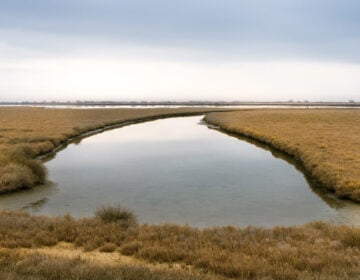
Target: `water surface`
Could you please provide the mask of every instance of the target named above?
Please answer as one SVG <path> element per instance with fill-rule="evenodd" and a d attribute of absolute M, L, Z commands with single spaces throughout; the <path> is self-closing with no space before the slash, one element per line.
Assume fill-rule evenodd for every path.
<path fill-rule="evenodd" d="M 194 226 L 249 225 L 269 226 L 278 225 L 294 225 L 316 220 L 353 224 L 360 224 L 360 205 L 347 201 L 339 200 L 329 193 L 317 188 L 313 188 L 303 174 L 294 165 L 266 149 L 209 128 L 201 121 L 202 117 L 185 117 L 160 120 L 124 127 L 86 138 L 79 143 L 70 145 L 46 163 L 50 180 L 54 183 L 26 191 L 0 197 L 0 207 L 17 210 L 22 209 L 38 214 L 53 215 L 62 215 L 68 213 L 75 216 L 92 216 L 96 208 L 102 205 L 119 204 L 134 211 L 141 222 L 154 223 L 161 223 L 165 222 L 187 224 Z"/>

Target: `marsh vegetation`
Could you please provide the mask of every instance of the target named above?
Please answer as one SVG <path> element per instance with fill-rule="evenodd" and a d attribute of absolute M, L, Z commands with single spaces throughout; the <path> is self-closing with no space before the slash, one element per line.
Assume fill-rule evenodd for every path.
<path fill-rule="evenodd" d="M 0 215 L 0 254 L 0 266 L 2 272 L 44 277 L 48 279 L 59 279 L 60 275 L 69 275 L 71 280 L 84 273 L 79 279 L 99 279 L 97 275 L 106 271 L 109 279 L 122 273 L 129 274 L 128 279 L 142 279 L 143 275 L 151 276 L 157 279 L 208 279 L 238 278 L 249 279 L 352 279 L 360 274 L 360 229 L 344 226 L 336 226 L 320 222 L 316 222 L 297 227 L 276 227 L 269 229 L 254 227 L 239 228 L 229 227 L 198 229 L 185 226 L 167 224 L 161 225 L 141 225 L 134 223 L 123 223 L 123 216 L 110 222 L 97 217 L 82 219 L 74 219 L 69 216 L 55 218 L 31 216 L 25 213 L 2 211 Z M 50 256 L 36 250 L 36 248 L 50 248 L 64 242 L 72 246 L 73 250 L 82 250 L 83 259 L 69 256 Z M 86 260 L 87 252 L 108 252 L 117 260 L 112 265 L 110 271 L 106 269 L 106 262 L 92 268 Z M 121 256 L 130 256 L 130 264 L 121 262 Z M 167 269 L 159 271 L 153 268 L 159 268 L 156 263 Z M 110 208 L 112 213 L 115 208 Z"/>
<path fill-rule="evenodd" d="M 77 219 L 67 215 L 59 217 L 34 216 L 24 212 L 0 211 L 0 277 L 4 279 L 115 279 L 337 279 L 357 279 L 360 274 L 360 229 L 355 227 L 334 225 L 321 222 L 314 222 L 300 226 L 264 228 L 251 226 L 239 228 L 233 226 L 197 229 L 188 226 L 167 224 L 159 225 L 138 224 L 131 211 L 113 206 L 98 209 L 94 217 Z M 289 154 L 300 160 L 308 172 L 325 186 L 335 191 L 337 195 L 359 200 L 359 122 L 360 112 L 355 110 L 253 110 L 228 113 L 214 113 L 207 116 L 206 120 L 226 130 L 255 138 Z M 45 172 L 37 166 L 36 157 L 50 151 L 68 139 L 90 130 L 127 120 L 173 114 L 173 110 L 157 112 L 149 110 L 132 112 L 113 110 L 104 112 L 100 110 L 55 110 L 24 108 L 4 108 L 0 110 L 1 128 L 1 187 L 33 185 L 44 180 Z M 71 252 L 81 252 L 80 255 L 62 254 L 58 246 L 66 244 Z M 15 185 L 21 174 L 27 175 Z M 105 254 L 111 257 L 100 260 Z M 175 114 L 185 114 L 183 110 Z M 48 254 L 53 249 L 56 254 Z"/>

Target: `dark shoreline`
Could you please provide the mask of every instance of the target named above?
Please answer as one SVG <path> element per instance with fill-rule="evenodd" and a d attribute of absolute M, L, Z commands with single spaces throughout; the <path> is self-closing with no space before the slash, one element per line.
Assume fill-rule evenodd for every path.
<path fill-rule="evenodd" d="M 275 157 L 274 152 L 278 154 L 282 157 L 288 158 L 294 162 L 298 169 L 300 171 L 312 182 L 314 187 L 312 190 L 322 192 L 320 191 L 325 191 L 334 196 L 340 200 L 347 200 L 358 204 L 360 201 L 354 198 L 347 194 L 338 195 L 336 188 L 323 182 L 323 180 L 315 175 L 309 167 L 307 167 L 302 158 L 301 155 L 297 155 L 282 147 L 273 145 L 272 142 L 265 138 L 263 139 L 254 135 L 239 131 L 235 128 L 230 128 L 225 126 L 221 124 L 221 121 L 213 120 L 209 119 L 207 115 L 204 118 L 204 122 L 205 122 L 215 129 L 231 136 L 236 137 L 242 139 L 246 141 L 252 142 L 256 145 L 262 146 L 262 148 L 270 150 Z"/>
<path fill-rule="evenodd" d="M 323 184 L 307 170 L 304 164 L 301 160 L 285 150 L 279 149 L 267 142 L 249 135 L 242 134 L 238 132 L 226 129 L 216 124 L 207 121 L 205 116 L 203 120 L 206 125 L 211 129 L 216 130 L 229 136 L 249 143 L 267 151 L 271 152 L 274 157 L 279 158 L 294 166 L 297 170 L 303 174 L 311 189 L 315 193 L 322 199 L 327 203 L 330 204 L 335 200 L 339 200 L 352 202 L 357 204 L 359 202 L 348 197 L 340 197 L 335 194 L 335 190 L 327 187 Z M 330 194 L 331 196 L 325 198 L 324 194 Z"/>

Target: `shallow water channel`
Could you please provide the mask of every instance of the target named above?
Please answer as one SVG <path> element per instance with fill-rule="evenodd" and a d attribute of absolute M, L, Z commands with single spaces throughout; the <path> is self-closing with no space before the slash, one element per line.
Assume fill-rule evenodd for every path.
<path fill-rule="evenodd" d="M 210 128 L 197 117 L 163 119 L 124 127 L 112 130 L 86 138 L 79 142 L 71 144 L 46 163 L 52 183 L 34 189 L 0 197 L 0 207 L 15 210 L 23 209 L 36 214 L 61 215 L 68 213 L 74 216 L 92 216 L 98 206 L 119 204 L 134 211 L 141 222 L 152 223 L 161 223 L 165 222 L 187 224 L 200 227 L 207 226 L 236 225 L 240 226 L 251 225 L 265 226 L 302 224 L 314 220 L 323 220 L 339 223 L 360 224 L 360 205 L 352 202 L 337 199 L 332 194 L 314 186 L 291 160 L 257 143 L 252 143 L 226 134 Z"/>

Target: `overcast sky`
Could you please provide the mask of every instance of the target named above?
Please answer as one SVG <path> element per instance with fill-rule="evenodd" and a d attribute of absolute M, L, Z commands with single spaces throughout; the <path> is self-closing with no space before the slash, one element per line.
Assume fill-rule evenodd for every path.
<path fill-rule="evenodd" d="M 0 101 L 86 100 L 196 100 L 285 101 L 289 100 L 336 101 L 360 100 L 360 1 L 354 0 L 136 0 L 0 0 Z"/>

